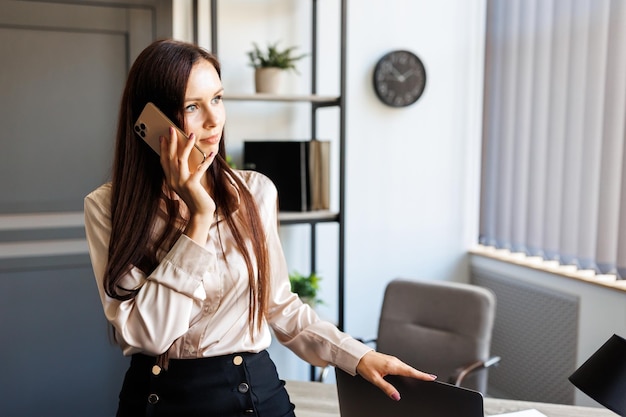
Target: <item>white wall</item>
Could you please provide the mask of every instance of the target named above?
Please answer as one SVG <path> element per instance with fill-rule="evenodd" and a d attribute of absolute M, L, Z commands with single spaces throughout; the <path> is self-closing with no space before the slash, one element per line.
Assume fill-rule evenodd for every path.
<path fill-rule="evenodd" d="M 476 237 L 479 164 L 485 0 L 408 1 L 392 0 L 361 7 L 352 2 L 349 14 L 348 82 L 346 257 L 346 329 L 354 334 L 374 336 L 384 287 L 388 281 L 399 276 L 423 279 L 467 280 L 466 250 Z M 398 48 L 413 50 L 422 60 L 427 70 L 427 83 L 424 93 L 415 105 L 404 109 L 388 108 L 377 101 L 371 87 L 372 68 L 379 57 L 390 50 Z"/>
<path fill-rule="evenodd" d="M 475 241 L 477 226 L 485 0 L 409 0 L 361 1 L 348 1 L 347 77 L 346 204 L 346 330 L 355 336 L 370 337 L 375 336 L 384 287 L 389 280 L 399 276 L 425 279 L 468 280 L 466 249 Z M 260 44 L 280 40 L 283 45 L 298 45 L 301 52 L 310 52 L 310 3 L 279 0 L 264 2 L 239 0 L 219 2 L 219 39 L 218 54 L 223 66 L 223 82 L 227 93 L 249 93 L 253 91 L 252 70 L 247 64 L 245 55 L 254 40 Z M 240 161 L 243 140 L 247 138 L 282 138 L 307 139 L 310 126 L 308 105 L 292 105 L 227 102 L 227 151 Z M 393 49 L 409 49 L 422 59 L 427 71 L 427 87 L 417 104 L 404 109 L 388 108 L 377 100 L 372 88 L 372 71 L 378 58 Z M 337 94 L 339 90 L 338 65 L 339 54 L 338 39 L 339 1 L 320 1 L 320 62 L 319 93 Z M 318 270 L 324 278 L 323 297 L 328 305 L 319 309 L 322 317 L 336 318 L 337 225 L 324 225 L 319 230 L 319 251 Z M 306 271 L 308 267 L 308 227 L 283 227 L 282 236 L 291 269 Z M 308 368 L 273 347 L 281 375 L 286 378 L 307 378 Z M 324 110 L 318 125 L 319 138 L 336 138 L 337 111 Z M 299 67 L 301 74 L 290 76 L 290 92 L 307 93 L 310 81 L 309 61 L 305 60 Z M 201 24 L 199 43 L 210 47 L 209 24 Z M 183 7 L 182 2 L 174 15 L 182 22 Z M 190 36 L 175 25 L 174 33 L 181 37 Z M 200 15 L 209 17 L 205 5 L 200 2 Z"/>

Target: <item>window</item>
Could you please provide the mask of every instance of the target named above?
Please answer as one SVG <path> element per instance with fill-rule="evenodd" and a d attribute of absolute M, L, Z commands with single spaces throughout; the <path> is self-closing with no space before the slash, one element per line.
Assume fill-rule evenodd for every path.
<path fill-rule="evenodd" d="M 624 137 L 626 117 L 626 2 L 619 0 L 488 0 L 481 200 L 480 243 L 534 256 L 602 274 L 614 274 L 619 278 L 626 278 L 626 198 Z"/>

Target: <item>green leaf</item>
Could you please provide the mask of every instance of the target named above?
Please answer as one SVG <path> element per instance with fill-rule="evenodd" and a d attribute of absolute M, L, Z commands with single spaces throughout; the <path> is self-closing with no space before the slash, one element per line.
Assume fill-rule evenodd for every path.
<path fill-rule="evenodd" d="M 295 63 L 306 56 L 308 54 L 295 55 L 294 52 L 297 48 L 295 45 L 279 51 L 278 42 L 267 45 L 266 50 L 261 50 L 257 43 L 253 42 L 253 50 L 248 52 L 247 53 L 249 60 L 249 65 L 255 68 L 275 67 L 285 69 L 291 69 L 297 72 Z"/>
<path fill-rule="evenodd" d="M 319 289 L 319 283 L 322 278 L 315 273 L 305 276 L 294 270 L 289 276 L 292 292 L 297 293 L 300 298 L 311 300 L 314 305 L 323 304 L 323 301 L 317 298 L 317 293 Z"/>

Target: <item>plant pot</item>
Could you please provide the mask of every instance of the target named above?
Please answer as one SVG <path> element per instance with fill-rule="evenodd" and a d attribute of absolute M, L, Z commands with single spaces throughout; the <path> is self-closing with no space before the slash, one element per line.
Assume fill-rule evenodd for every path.
<path fill-rule="evenodd" d="M 283 88 L 285 72 L 283 69 L 274 67 L 264 67 L 255 69 L 255 88 L 257 93 L 279 94 L 283 92 Z"/>

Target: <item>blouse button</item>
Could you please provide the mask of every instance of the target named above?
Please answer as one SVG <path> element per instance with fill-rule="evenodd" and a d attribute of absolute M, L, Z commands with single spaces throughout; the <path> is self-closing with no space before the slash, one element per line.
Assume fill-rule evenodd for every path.
<path fill-rule="evenodd" d="M 244 382 L 242 383 L 240 383 L 238 387 L 238 391 L 243 394 L 248 392 L 249 388 L 248 384 Z"/>
<path fill-rule="evenodd" d="M 243 358 L 240 356 L 238 355 L 233 358 L 233 364 L 237 366 L 241 365 L 243 361 Z"/>
<path fill-rule="evenodd" d="M 150 404 L 154 404 L 158 403 L 159 399 L 158 395 L 156 394 L 150 394 L 148 397 L 148 401 Z"/>

